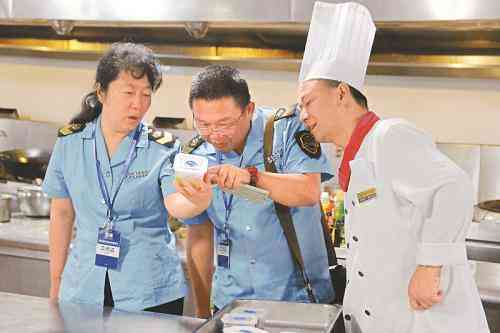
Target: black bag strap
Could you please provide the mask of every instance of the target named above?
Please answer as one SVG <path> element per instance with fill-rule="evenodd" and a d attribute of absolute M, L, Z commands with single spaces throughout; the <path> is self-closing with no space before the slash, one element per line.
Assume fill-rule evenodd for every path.
<path fill-rule="evenodd" d="M 326 218 L 320 206 L 322 217 L 322 225 L 326 248 L 328 260 L 329 270 L 333 288 L 335 292 L 334 298 L 329 302 L 330 304 L 334 303 L 338 304 L 342 304 L 346 286 L 346 271 L 344 266 L 338 263 L 334 245 L 330 236 L 328 232 Z"/>
<path fill-rule="evenodd" d="M 312 303 L 317 303 L 317 300 L 315 296 L 308 276 L 306 272 L 301 252 L 289 207 L 288 207 L 277 202 L 274 202 L 275 209 L 286 238 L 293 260 L 300 271 L 309 299 Z M 267 172 L 278 173 L 272 156 L 274 136 L 274 122 L 277 117 L 271 116 L 266 123 L 264 134 L 264 159 L 265 169 Z"/>
<path fill-rule="evenodd" d="M 320 205 L 320 207 L 322 223 L 323 234 L 324 236 L 328 259 L 329 269 L 334 269 L 338 264 L 338 262 L 334 246 L 331 238 L 328 231 L 327 226 L 327 222 L 326 217 Z"/>

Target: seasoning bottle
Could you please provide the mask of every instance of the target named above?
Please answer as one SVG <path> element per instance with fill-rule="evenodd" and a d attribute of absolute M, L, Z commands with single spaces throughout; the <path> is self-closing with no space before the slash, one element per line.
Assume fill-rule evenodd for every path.
<path fill-rule="evenodd" d="M 338 190 L 335 195 L 335 210 L 334 214 L 335 226 L 334 247 L 346 247 L 345 234 L 344 209 L 344 191 Z"/>
<path fill-rule="evenodd" d="M 331 232 L 333 228 L 333 204 L 330 199 L 330 194 L 327 192 L 322 192 L 321 195 L 321 205 L 323 212 L 325 218 L 326 226 L 329 232 Z"/>

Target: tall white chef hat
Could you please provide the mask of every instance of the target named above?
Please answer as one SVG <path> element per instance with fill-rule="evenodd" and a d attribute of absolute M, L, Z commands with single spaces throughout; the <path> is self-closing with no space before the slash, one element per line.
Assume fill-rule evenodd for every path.
<path fill-rule="evenodd" d="M 332 4 L 320 2 L 315 2 L 299 77 L 299 82 L 314 79 L 326 79 L 344 82 L 362 92 L 367 67 L 376 29 L 368 9 L 362 5 L 352 2 L 340 4 Z"/>

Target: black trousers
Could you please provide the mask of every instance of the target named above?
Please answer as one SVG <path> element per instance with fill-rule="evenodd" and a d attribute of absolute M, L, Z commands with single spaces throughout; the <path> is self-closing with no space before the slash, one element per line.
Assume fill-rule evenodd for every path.
<path fill-rule="evenodd" d="M 159 305 L 144 309 L 144 311 L 176 315 L 182 315 L 183 313 L 184 298 L 180 298 L 173 301 Z M 108 272 L 106 272 L 104 294 L 104 306 L 109 307 L 114 307 L 114 302 L 110 283 L 109 279 Z"/>

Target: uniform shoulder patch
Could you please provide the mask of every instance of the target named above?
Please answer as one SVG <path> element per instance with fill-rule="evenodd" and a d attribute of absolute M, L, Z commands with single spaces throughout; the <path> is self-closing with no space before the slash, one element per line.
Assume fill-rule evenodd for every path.
<path fill-rule="evenodd" d="M 303 152 L 307 155 L 312 158 L 317 159 L 321 156 L 321 147 L 319 143 L 315 140 L 312 134 L 309 131 L 304 130 L 296 132 L 294 136 L 299 146 Z"/>
<path fill-rule="evenodd" d="M 205 141 L 200 135 L 196 135 L 184 145 L 183 144 L 182 152 L 188 154 L 190 154 L 205 142 Z"/>
<path fill-rule="evenodd" d="M 59 128 L 58 133 L 58 137 L 64 137 L 72 134 L 77 133 L 81 131 L 85 128 L 86 124 L 76 123 L 72 123 Z"/>
<path fill-rule="evenodd" d="M 159 144 L 170 147 L 175 143 L 176 137 L 171 133 L 165 130 L 148 127 L 148 136 L 149 140 L 153 141 Z"/>
<path fill-rule="evenodd" d="M 294 106 L 287 108 L 285 107 L 281 107 L 276 110 L 274 114 L 274 120 L 276 121 L 281 119 L 288 118 L 294 116 L 295 116 L 295 106 Z"/>

